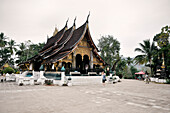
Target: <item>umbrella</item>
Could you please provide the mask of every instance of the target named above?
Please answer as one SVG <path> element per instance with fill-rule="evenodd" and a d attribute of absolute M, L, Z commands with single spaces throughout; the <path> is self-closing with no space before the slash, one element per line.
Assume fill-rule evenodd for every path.
<path fill-rule="evenodd" d="M 139 72 L 134 74 L 142 74 L 140 75 L 146 74 L 142 71 Z"/>

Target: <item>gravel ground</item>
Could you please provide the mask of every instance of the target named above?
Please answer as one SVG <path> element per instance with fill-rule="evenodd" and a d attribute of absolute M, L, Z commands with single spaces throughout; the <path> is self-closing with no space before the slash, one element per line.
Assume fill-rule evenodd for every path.
<path fill-rule="evenodd" d="M 80 85 L 68 87 L 64 86 L 63 87 L 59 86 L 47 86 L 43 85 L 27 86 L 18 86 L 13 82 L 0 83 L 0 113 L 170 113 L 170 85 L 166 84 L 158 84 L 154 83 L 146 84 L 142 81 L 134 80 L 121 80 L 121 82 L 114 84 L 104 84 L 106 85 L 100 84 Z"/>

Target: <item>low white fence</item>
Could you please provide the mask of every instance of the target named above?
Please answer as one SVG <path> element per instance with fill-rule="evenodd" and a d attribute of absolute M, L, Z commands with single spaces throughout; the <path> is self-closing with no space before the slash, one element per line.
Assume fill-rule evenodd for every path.
<path fill-rule="evenodd" d="M 71 81 L 73 85 L 81 85 L 94 84 L 101 84 L 102 82 L 102 77 L 100 76 L 70 76 L 71 77 Z M 67 76 L 67 80 L 69 77 L 69 76 Z"/>
<path fill-rule="evenodd" d="M 21 85 L 31 85 L 40 84 L 44 84 L 45 78 L 43 76 L 43 72 L 33 71 L 25 71 L 25 72 L 19 75 L 16 75 L 16 84 Z M 32 73 L 32 76 L 28 77 L 27 76 L 28 73 Z M 43 77 L 40 77 L 41 76 Z"/>
<path fill-rule="evenodd" d="M 162 79 L 150 77 L 150 80 L 153 82 L 162 83 L 166 83 L 167 82 L 166 79 Z"/>
<path fill-rule="evenodd" d="M 66 84 L 71 86 L 72 85 L 82 85 L 97 84 L 101 84 L 102 82 L 102 76 L 65 76 L 64 72 L 61 72 L 57 74 L 61 74 L 61 79 L 56 80 L 58 79 L 48 78 L 44 77 L 44 71 L 37 72 L 33 71 L 27 71 L 21 74 L 15 74 L 15 76 L 12 76 L 12 77 L 16 77 L 14 78 L 13 79 L 15 79 L 17 85 L 29 85 L 44 84 L 45 82 L 45 80 L 49 80 L 53 81 L 53 84 L 62 86 L 62 85 Z M 107 79 L 106 83 L 110 83 L 117 82 L 116 80 L 110 79 L 108 76 Z M 8 80 L 12 80 L 12 78 L 11 78 L 11 75 L 7 75 L 6 78 Z M 52 72 L 46 72 L 47 74 Z M 94 73 L 89 73 L 92 74 L 96 74 Z M 30 74 L 31 72 L 31 76 Z M 73 74 L 75 74 L 74 72 Z"/>
<path fill-rule="evenodd" d="M 5 78 L 7 82 L 8 81 L 15 81 L 16 77 L 15 74 L 6 74 Z"/>

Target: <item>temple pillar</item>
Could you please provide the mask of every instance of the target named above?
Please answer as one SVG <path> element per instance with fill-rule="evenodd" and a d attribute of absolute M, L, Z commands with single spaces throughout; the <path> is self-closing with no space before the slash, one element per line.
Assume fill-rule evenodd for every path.
<path fill-rule="evenodd" d="M 72 63 L 72 68 L 74 68 L 75 70 L 76 66 L 76 52 L 74 50 L 72 60 L 73 60 Z"/>
<path fill-rule="evenodd" d="M 93 69 L 93 53 L 91 49 L 90 54 L 90 58 L 91 56 L 90 61 L 90 68 Z"/>

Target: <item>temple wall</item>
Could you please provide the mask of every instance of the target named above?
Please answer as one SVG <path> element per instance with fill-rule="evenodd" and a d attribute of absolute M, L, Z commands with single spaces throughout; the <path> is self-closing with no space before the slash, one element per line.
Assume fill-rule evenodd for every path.
<path fill-rule="evenodd" d="M 59 62 L 71 63 L 73 68 L 76 68 L 76 55 L 80 54 L 82 58 L 82 61 L 85 54 L 86 55 L 89 57 L 89 65 L 91 69 L 93 68 L 93 64 L 96 65 L 102 66 L 103 68 L 103 63 L 100 62 L 93 53 L 92 50 L 92 49 L 87 41 L 87 40 L 85 37 L 79 44 L 77 48 L 73 51 L 73 53 L 66 57 L 61 61 Z"/>

